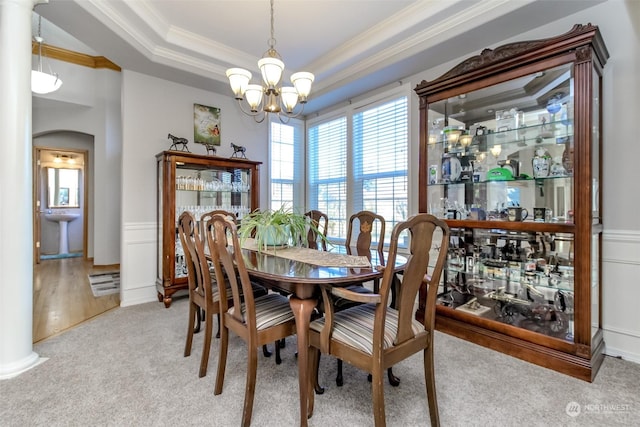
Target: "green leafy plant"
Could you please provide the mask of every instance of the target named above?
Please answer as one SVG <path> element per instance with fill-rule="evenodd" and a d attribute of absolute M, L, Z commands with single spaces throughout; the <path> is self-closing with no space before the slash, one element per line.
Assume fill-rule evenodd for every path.
<path fill-rule="evenodd" d="M 310 218 L 302 214 L 294 212 L 292 209 L 283 205 L 278 210 L 257 210 L 247 215 L 242 218 L 239 233 L 240 237 L 243 242 L 247 239 L 253 237 L 259 251 L 270 246 L 274 247 L 286 245 L 301 246 L 307 246 L 307 235 L 309 230 L 312 230 L 324 239 L 324 237 Z"/>

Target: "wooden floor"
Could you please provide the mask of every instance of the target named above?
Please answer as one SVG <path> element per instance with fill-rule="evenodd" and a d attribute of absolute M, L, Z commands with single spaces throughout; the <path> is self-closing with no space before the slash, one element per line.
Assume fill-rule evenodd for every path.
<path fill-rule="evenodd" d="M 100 297 L 94 297 L 89 286 L 88 275 L 97 272 L 119 270 L 119 266 L 104 266 L 94 267 L 91 261 L 87 261 L 82 258 L 68 258 L 64 259 L 44 260 L 34 266 L 33 301 L 33 339 L 34 343 L 63 331 L 120 305 L 119 294 L 113 294 Z"/>

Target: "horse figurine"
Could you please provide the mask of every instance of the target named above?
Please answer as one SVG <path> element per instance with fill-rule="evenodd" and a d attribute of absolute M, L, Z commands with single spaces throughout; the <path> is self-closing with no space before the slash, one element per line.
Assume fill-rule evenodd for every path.
<path fill-rule="evenodd" d="M 238 145 L 231 143 L 231 147 L 232 147 L 234 151 L 231 157 L 242 158 L 246 158 L 245 151 L 246 153 L 246 148 L 243 146 Z"/>
<path fill-rule="evenodd" d="M 215 157 L 217 149 L 216 148 L 213 144 L 207 143 L 203 143 L 205 146 L 207 153 L 208 156 L 210 154 Z"/>
<path fill-rule="evenodd" d="M 185 138 L 177 137 L 169 133 L 167 138 L 172 140 L 172 143 L 169 149 L 170 150 L 174 150 L 178 151 L 178 145 L 182 145 L 182 151 L 190 152 L 187 146 L 188 142 L 189 141 Z"/>

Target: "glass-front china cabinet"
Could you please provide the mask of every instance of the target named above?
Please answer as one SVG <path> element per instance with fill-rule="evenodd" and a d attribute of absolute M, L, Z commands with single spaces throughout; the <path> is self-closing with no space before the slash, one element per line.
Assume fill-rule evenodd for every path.
<path fill-rule="evenodd" d="M 470 58 L 433 81 L 422 81 L 415 89 L 420 98 L 420 141 L 419 210 L 445 218 L 451 230 L 450 251 L 438 294 L 436 326 L 440 330 L 523 359 L 591 382 L 604 358 L 601 319 L 602 164 L 601 118 L 602 70 L 609 55 L 596 25 L 576 25 L 568 33 L 549 39 L 508 44 Z"/>
<path fill-rule="evenodd" d="M 187 288 L 187 272 L 184 253 L 177 231 L 177 222 L 181 213 L 188 210 L 198 218 L 204 213 L 214 210 L 224 210 L 234 213 L 238 219 L 259 207 L 259 162 L 236 158 L 226 158 L 175 151 L 165 151 L 156 155 L 158 192 L 157 199 L 158 235 L 156 287 L 159 301 L 170 307 L 173 294 Z"/>

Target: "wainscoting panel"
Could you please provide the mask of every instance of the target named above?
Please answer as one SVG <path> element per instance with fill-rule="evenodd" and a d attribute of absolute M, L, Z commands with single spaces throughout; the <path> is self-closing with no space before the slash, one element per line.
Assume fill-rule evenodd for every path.
<path fill-rule="evenodd" d="M 606 354 L 635 362 L 640 364 L 640 288 L 639 284 L 640 272 L 640 232 L 625 230 L 615 230 L 603 232 L 603 280 L 602 287 L 603 329 L 606 346 Z"/>
<path fill-rule="evenodd" d="M 157 301 L 157 292 L 155 288 L 157 256 L 157 223 L 129 223 L 123 225 L 121 272 L 121 306 L 129 306 L 153 301 Z"/>

